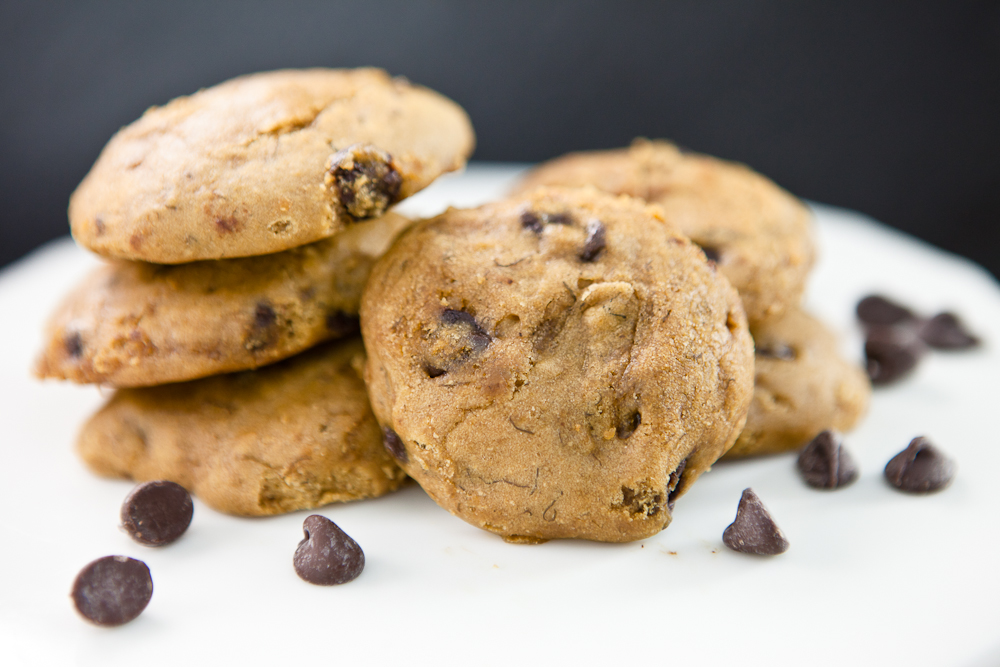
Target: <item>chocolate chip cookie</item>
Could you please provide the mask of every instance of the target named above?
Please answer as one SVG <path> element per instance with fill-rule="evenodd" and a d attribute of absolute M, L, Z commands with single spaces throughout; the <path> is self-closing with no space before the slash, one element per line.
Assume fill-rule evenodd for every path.
<path fill-rule="evenodd" d="M 764 177 L 744 166 L 702 155 L 683 153 L 672 144 L 662 141 L 637 140 L 630 148 L 570 154 L 543 164 L 528 174 L 520 186 L 520 192 L 542 185 L 578 186 L 591 185 L 607 192 L 638 197 L 663 206 L 667 219 L 698 244 L 739 292 L 749 321 L 753 323 L 777 316 L 800 301 L 815 254 L 809 212 L 798 200 Z"/>
<path fill-rule="evenodd" d="M 472 524 L 517 542 L 576 537 L 616 543 L 655 535 L 670 522 L 674 501 L 729 448 L 742 428 L 752 389 L 752 346 L 738 295 L 697 247 L 663 219 L 661 209 L 627 197 L 613 197 L 593 189 L 545 189 L 471 210 L 453 210 L 413 226 L 376 265 L 362 299 L 361 326 L 369 358 L 365 377 L 388 450 L 440 505 Z"/>
<path fill-rule="evenodd" d="M 216 510 L 239 515 L 269 515 L 317 507 L 333 502 L 380 496 L 397 488 L 406 476 L 383 449 L 381 433 L 371 411 L 361 375 L 365 354 L 359 338 L 328 344 L 267 368 L 160 387 L 119 390 L 83 428 L 77 448 L 88 466 L 99 475 L 139 480 L 169 480 L 180 484 Z"/>
<path fill-rule="evenodd" d="M 726 455 L 727 459 L 799 449 L 824 430 L 847 431 L 854 427 L 866 410 L 870 398 L 871 388 L 864 370 L 840 357 L 836 336 L 820 322 L 798 308 L 792 308 L 782 316 L 751 328 L 756 347 L 754 392 L 745 428 L 734 446 Z"/>
<path fill-rule="evenodd" d="M 45 347 L 35 369 L 39 376 L 121 387 L 149 386 L 192 379 L 225 372 L 255 368 L 290 356 L 327 339 L 356 333 L 361 293 L 373 264 L 409 220 L 392 212 L 364 224 L 350 227 L 335 237 L 275 254 L 248 258 L 204 261 L 174 266 L 119 260 L 97 269 L 68 297 L 50 321 Z"/>
<path fill-rule="evenodd" d="M 150 110 L 112 138 L 70 200 L 69 215 L 73 235 L 81 245 L 105 256 L 167 264 L 272 253 L 327 238 L 358 221 L 383 214 L 387 206 L 422 189 L 442 173 L 462 168 L 474 145 L 474 135 L 465 111 L 443 96 L 376 69 L 341 70 L 313 69 L 276 71 L 240 77 Z"/>

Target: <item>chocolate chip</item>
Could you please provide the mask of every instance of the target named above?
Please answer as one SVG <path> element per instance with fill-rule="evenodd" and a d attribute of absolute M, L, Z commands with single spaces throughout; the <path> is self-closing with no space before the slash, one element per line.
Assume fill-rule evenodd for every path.
<path fill-rule="evenodd" d="M 543 229 L 543 225 L 541 217 L 537 214 L 531 211 L 526 211 L 522 213 L 520 218 L 522 227 L 528 229 L 537 234 L 541 233 Z"/>
<path fill-rule="evenodd" d="M 426 362 L 423 367 L 425 372 L 429 378 L 435 378 L 439 377 L 443 375 L 447 372 L 446 370 L 432 365 Z"/>
<path fill-rule="evenodd" d="M 796 351 L 788 345 L 781 343 L 766 343 L 762 344 L 756 344 L 755 351 L 756 356 L 766 358 L 789 361 L 796 359 L 797 355 Z"/>
<path fill-rule="evenodd" d="M 903 491 L 920 494 L 938 491 L 950 483 L 954 474 L 954 462 L 944 455 L 924 437 L 917 437 L 912 440 L 907 448 L 891 459 L 885 467 L 885 475 L 890 484 Z"/>
<path fill-rule="evenodd" d="M 680 489 L 680 485 L 687 463 L 687 459 L 683 459 L 676 469 L 669 476 L 667 489 L 668 493 L 667 504 L 669 509 L 672 510 L 677 496 Z"/>
<path fill-rule="evenodd" d="M 383 443 L 385 448 L 393 458 L 403 464 L 408 463 L 408 455 L 403 443 L 395 431 L 387 427 L 383 429 Z"/>
<path fill-rule="evenodd" d="M 865 344 L 866 370 L 873 385 L 886 385 L 904 378 L 914 370 L 923 352 L 922 345 L 911 333 L 891 327 L 873 327 L 868 333 Z"/>
<path fill-rule="evenodd" d="M 572 215 L 568 213 L 565 212 L 561 213 L 547 214 L 545 217 L 545 221 L 550 224 L 568 225 L 572 225 L 574 222 Z"/>
<path fill-rule="evenodd" d="M 711 246 L 698 244 L 704 253 L 707 260 L 713 262 L 718 263 L 721 258 L 721 252 L 718 248 Z"/>
<path fill-rule="evenodd" d="M 358 577 L 364 569 L 365 561 L 364 553 L 358 544 L 332 521 L 320 515 L 311 515 L 305 519 L 303 526 L 305 537 L 299 544 L 292 559 L 296 573 L 305 581 L 319 585 L 336 585 L 346 583 Z"/>
<path fill-rule="evenodd" d="M 359 332 L 359 319 L 355 316 L 349 315 L 341 311 L 333 311 L 326 314 L 325 323 L 328 332 L 335 337 L 343 337 Z"/>
<path fill-rule="evenodd" d="M 160 546 L 171 543 L 180 537 L 190 525 L 193 514 L 193 503 L 190 495 L 182 486 L 170 481 L 151 481 L 139 485 L 133 489 L 125 499 L 121 508 L 120 515 L 123 527 L 135 541 L 148 546 Z"/>
<path fill-rule="evenodd" d="M 853 483 L 858 478 L 858 469 L 853 459 L 833 432 L 826 430 L 816 436 L 801 452 L 797 460 L 797 467 L 805 481 L 814 488 L 827 489 L 836 489 Z"/>
<path fill-rule="evenodd" d="M 603 223 L 595 219 L 591 219 L 587 224 L 586 230 L 587 234 L 585 244 L 580 256 L 581 261 L 591 262 L 603 251 L 606 246 L 606 231 Z"/>
<path fill-rule="evenodd" d="M 616 427 L 616 437 L 620 439 L 625 439 L 631 436 L 641 423 L 641 412 L 635 411 L 628 416 L 625 420 Z"/>
<path fill-rule="evenodd" d="M 111 627 L 124 624 L 136 618 L 147 606 L 154 591 L 149 569 L 144 562 L 124 556 L 106 556 L 92 562 L 83 568 L 75 579 L 71 594 L 75 607 L 84 618 L 98 625 Z"/>
<path fill-rule="evenodd" d="M 730 548 L 739 552 L 760 555 L 775 555 L 787 551 L 789 543 L 768 512 L 759 498 L 750 487 L 743 491 L 735 520 L 723 533 L 723 542 Z"/>
<path fill-rule="evenodd" d="M 74 358 L 78 358 L 82 355 L 83 349 L 83 343 L 81 335 L 79 332 L 71 332 L 65 336 L 63 343 L 64 343 L 64 347 L 68 355 Z"/>
<path fill-rule="evenodd" d="M 470 332 L 469 336 L 475 351 L 481 351 L 487 347 L 493 339 L 481 328 L 472 315 L 464 311 L 451 309 L 445 309 L 441 315 L 441 321 L 446 325 L 465 325 L 470 328 Z"/>
<path fill-rule="evenodd" d="M 880 295 L 870 295 L 860 300 L 856 307 L 856 313 L 859 320 L 866 324 L 883 325 L 898 324 L 916 319 L 914 313 L 907 308 Z"/>
<path fill-rule="evenodd" d="M 275 343 L 277 339 L 277 315 L 273 307 L 269 303 L 261 301 L 256 306 L 252 318 L 244 337 L 244 347 L 249 351 L 254 352 L 267 347 Z"/>
<path fill-rule="evenodd" d="M 341 206 L 353 219 L 362 219 L 381 215 L 392 204 L 399 200 L 402 178 L 389 154 L 374 146 L 366 144 L 356 144 L 335 153 L 329 160 L 326 182 L 335 192 Z"/>
<path fill-rule="evenodd" d="M 919 326 L 918 335 L 926 344 L 933 348 L 950 350 L 971 348 L 979 345 L 979 339 L 967 331 L 964 325 L 955 314 L 948 312 L 941 312 Z"/>

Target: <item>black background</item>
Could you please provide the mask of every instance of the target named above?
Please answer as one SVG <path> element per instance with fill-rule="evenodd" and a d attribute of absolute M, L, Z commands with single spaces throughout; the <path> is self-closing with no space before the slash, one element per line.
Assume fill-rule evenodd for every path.
<path fill-rule="evenodd" d="M 624 146 L 636 135 L 670 138 L 692 149 L 746 162 L 802 197 L 855 209 L 973 259 L 1000 274 L 1000 3 L 789 2 L 718 0 L 682 2 L 536 2 L 200 2 L 4 3 L 0 12 L 0 266 L 67 231 L 65 210 L 69 195 L 111 135 L 151 106 L 243 73 L 284 67 L 376 65 L 441 91 L 467 108 L 478 133 L 477 160 L 539 161 L 570 150 Z"/>

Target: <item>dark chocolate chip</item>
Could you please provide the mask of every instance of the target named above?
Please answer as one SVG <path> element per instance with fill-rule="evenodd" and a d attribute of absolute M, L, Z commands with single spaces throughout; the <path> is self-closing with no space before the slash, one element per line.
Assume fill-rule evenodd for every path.
<path fill-rule="evenodd" d="M 330 159 L 327 175 L 327 182 L 337 194 L 338 201 L 346 212 L 354 219 L 363 219 L 380 215 L 392 204 L 399 200 L 402 178 L 389 154 L 373 146 L 365 144 L 356 144 L 335 153 Z"/>
<path fill-rule="evenodd" d="M 71 595 L 76 608 L 83 617 L 98 625 L 111 627 L 121 625 L 135 619 L 147 606 L 154 591 L 149 569 L 144 562 L 124 556 L 106 556 L 90 563 L 81 570 L 74 582 Z"/>
<path fill-rule="evenodd" d="M 739 504 L 735 521 L 723 532 L 723 542 L 730 548 L 739 552 L 760 555 L 775 555 L 787 551 L 789 543 L 768 512 L 759 498 L 750 487 L 743 491 Z"/>
<path fill-rule="evenodd" d="M 801 452 L 797 460 L 797 467 L 805 481 L 814 488 L 827 489 L 836 489 L 853 483 L 858 478 L 858 469 L 853 459 L 833 432 L 829 430 L 825 430 L 815 437 Z"/>
<path fill-rule="evenodd" d="M 586 230 L 587 235 L 583 250 L 580 255 L 581 260 L 587 262 L 593 261 L 602 252 L 606 246 L 606 231 L 603 223 L 595 219 L 591 219 L 587 224 Z"/>
<path fill-rule="evenodd" d="M 543 225 L 541 217 L 537 214 L 531 211 L 526 211 L 522 213 L 520 218 L 522 227 L 528 229 L 536 234 L 541 233 L 543 229 Z"/>
<path fill-rule="evenodd" d="M 64 339 L 64 347 L 68 355 L 74 358 L 78 358 L 82 355 L 83 349 L 83 343 L 81 335 L 79 332 L 73 332 L 66 335 Z"/>
<path fill-rule="evenodd" d="M 447 325 L 467 325 L 470 329 L 470 337 L 474 350 L 478 352 L 486 348 L 492 341 L 491 337 L 481 328 L 472 315 L 464 311 L 451 309 L 446 309 L 442 312 L 441 321 Z"/>
<path fill-rule="evenodd" d="M 296 549 L 293 559 L 293 563 L 296 573 L 305 581 L 318 585 L 336 585 L 346 583 L 358 577 L 364 569 L 365 561 L 364 553 L 356 541 L 341 530 L 334 522 L 320 515 L 311 515 L 304 520 L 303 529 L 305 536 Z"/>
<path fill-rule="evenodd" d="M 444 369 L 425 363 L 424 366 L 424 370 L 428 377 L 433 379 L 444 375 L 447 371 Z"/>
<path fill-rule="evenodd" d="M 755 346 L 755 356 L 773 359 L 789 361 L 796 359 L 797 355 L 796 351 L 787 344 L 779 343 L 766 343 Z"/>
<path fill-rule="evenodd" d="M 395 431 L 387 427 L 383 429 L 383 443 L 385 448 L 393 458 L 403 464 L 408 463 L 408 455 L 403 443 Z"/>
<path fill-rule="evenodd" d="M 276 342 L 278 333 L 276 325 L 277 321 L 277 314 L 269 303 L 262 301 L 257 304 L 251 321 L 244 336 L 244 346 L 248 351 L 255 352 L 265 348 Z"/>
<path fill-rule="evenodd" d="M 868 375 L 873 385 L 887 385 L 904 378 L 914 370 L 923 352 L 923 348 L 919 341 L 909 333 L 890 327 L 874 327 L 868 333 L 865 344 L 866 367 Z"/>
<path fill-rule="evenodd" d="M 870 295 L 860 300 L 856 307 L 856 314 L 860 322 L 867 324 L 882 325 L 898 324 L 916 319 L 914 313 L 907 308 L 880 295 Z"/>
<path fill-rule="evenodd" d="M 954 477 L 954 462 L 944 455 L 924 437 L 917 437 L 912 440 L 907 448 L 891 459 L 885 467 L 885 475 L 890 484 L 903 491 L 920 494 L 937 491 L 947 486 Z"/>
<path fill-rule="evenodd" d="M 631 436 L 641 423 L 641 412 L 635 411 L 626 417 L 626 419 L 616 427 L 616 437 L 620 439 L 625 439 Z"/>
<path fill-rule="evenodd" d="M 942 312 L 922 324 L 917 332 L 920 337 L 927 345 L 936 349 L 954 350 L 971 348 L 978 346 L 980 342 L 978 338 L 967 331 L 964 325 L 955 314 L 948 312 Z"/>
<path fill-rule="evenodd" d="M 325 323 L 328 332 L 335 337 L 343 337 L 359 332 L 359 321 L 358 317 L 347 314 L 341 311 L 333 311 L 326 314 Z"/>
<path fill-rule="evenodd" d="M 121 508 L 120 515 L 123 527 L 135 541 L 148 546 L 160 546 L 168 544 L 179 538 L 189 527 L 193 514 L 193 503 L 190 495 L 182 486 L 170 481 L 151 481 L 139 485 L 133 489 L 125 499 Z"/>
<path fill-rule="evenodd" d="M 680 489 L 680 485 L 687 463 L 687 459 L 683 459 L 676 469 L 669 476 L 667 489 L 668 493 L 667 504 L 669 509 L 672 510 L 677 496 Z"/>
<path fill-rule="evenodd" d="M 574 222 L 572 215 L 564 212 L 562 213 L 547 214 L 545 217 L 545 222 L 551 224 L 568 225 L 572 225 Z"/>
<path fill-rule="evenodd" d="M 707 260 L 717 263 L 721 260 L 721 251 L 717 248 L 712 246 L 704 245 L 699 245 L 705 255 Z"/>

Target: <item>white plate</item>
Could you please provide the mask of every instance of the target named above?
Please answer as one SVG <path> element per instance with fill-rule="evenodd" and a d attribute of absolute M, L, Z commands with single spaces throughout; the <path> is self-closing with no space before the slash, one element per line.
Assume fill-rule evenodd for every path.
<path fill-rule="evenodd" d="M 46 314 L 95 260 L 66 241 L 54 243 L 0 274 L 3 345 L 0 349 L 0 422 L 2 430 L 0 589 L 0 662 L 5 664 L 84 665 L 151 664 L 406 664 L 475 665 L 548 664 L 992 665 L 1000 664 L 1000 509 L 996 379 L 1000 376 L 1000 288 L 982 269 L 849 212 L 816 206 L 821 261 L 811 281 L 808 306 L 844 335 L 845 350 L 857 358 L 861 340 L 852 320 L 856 299 L 872 290 L 887 293 L 928 314 L 947 307 L 958 311 L 987 342 L 978 352 L 929 355 L 911 380 L 876 392 L 868 418 L 846 441 L 863 469 L 858 483 L 837 492 L 812 491 L 798 479 L 791 455 L 717 466 L 678 501 L 672 526 L 652 539 L 619 546 L 565 540 L 538 546 L 512 546 L 447 514 L 416 487 L 376 500 L 322 509 L 364 547 L 368 567 L 355 583 L 329 589 L 298 580 L 290 564 L 307 511 L 263 520 L 223 516 L 197 502 L 192 528 L 178 543 L 158 550 L 139 546 L 118 529 L 117 511 L 131 484 L 90 476 L 72 450 L 76 429 L 103 399 L 98 389 L 33 381 L 28 372 Z M 75 575 L 90 559 L 121 553 L 147 561 L 154 579 L 155 595 L 142 617 L 118 630 L 99 629 L 78 618 L 67 595 Z M 904 496 L 883 482 L 882 467 L 918 434 L 925 434 L 959 462 L 957 478 L 944 492 L 925 497 Z M 720 536 L 734 516 L 741 490 L 749 485 L 757 491 L 791 541 L 791 550 L 775 558 L 748 557 L 725 549 Z M 477 165 L 463 175 L 444 179 L 406 205 L 410 212 L 432 213 L 446 204 L 471 205 L 500 194 L 517 172 L 512 167 Z"/>

